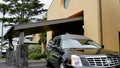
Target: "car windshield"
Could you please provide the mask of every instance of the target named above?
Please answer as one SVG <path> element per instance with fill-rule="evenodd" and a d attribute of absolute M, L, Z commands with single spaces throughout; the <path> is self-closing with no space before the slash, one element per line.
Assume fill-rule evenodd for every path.
<path fill-rule="evenodd" d="M 78 40 L 72 39 L 66 39 L 62 41 L 62 47 L 63 49 L 68 48 L 92 48 L 97 49 L 101 48 L 100 45 L 99 45 L 95 42 L 93 40 L 83 39 L 76 39 Z"/>

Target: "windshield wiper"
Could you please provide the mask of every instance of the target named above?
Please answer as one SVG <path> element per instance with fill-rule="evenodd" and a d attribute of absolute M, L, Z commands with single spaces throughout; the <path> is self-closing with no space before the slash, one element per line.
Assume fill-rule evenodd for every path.
<path fill-rule="evenodd" d="M 77 51 L 84 52 L 84 49 L 78 48 L 71 48 L 69 49 L 74 49 L 72 50 L 76 49 Z"/>
<path fill-rule="evenodd" d="M 84 52 L 84 50 L 80 50 L 78 51 Z"/>

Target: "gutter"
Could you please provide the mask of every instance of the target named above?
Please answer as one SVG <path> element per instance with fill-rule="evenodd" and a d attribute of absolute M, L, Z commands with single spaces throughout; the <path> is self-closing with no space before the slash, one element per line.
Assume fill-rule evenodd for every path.
<path fill-rule="evenodd" d="M 101 41 L 101 45 L 103 45 L 103 29 L 102 22 L 103 24 L 102 19 L 102 0 L 99 0 L 99 4 L 100 12 L 100 29 Z"/>

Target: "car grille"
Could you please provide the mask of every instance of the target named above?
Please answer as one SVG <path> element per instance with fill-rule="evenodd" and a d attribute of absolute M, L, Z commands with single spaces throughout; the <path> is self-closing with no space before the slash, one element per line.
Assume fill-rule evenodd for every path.
<path fill-rule="evenodd" d="M 106 67 L 116 66 L 119 65 L 119 58 L 117 57 L 112 57 L 114 56 L 110 57 L 87 57 L 89 58 L 86 57 L 87 60 L 90 66 L 103 67 L 103 66 Z"/>

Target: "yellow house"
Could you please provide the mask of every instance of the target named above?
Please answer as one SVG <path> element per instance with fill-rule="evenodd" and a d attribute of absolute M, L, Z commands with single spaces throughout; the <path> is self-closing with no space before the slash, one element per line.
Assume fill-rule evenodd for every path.
<path fill-rule="evenodd" d="M 105 49 L 114 50 L 112 51 L 120 52 L 120 0 L 53 0 L 53 1 L 49 9 L 48 10 L 48 17 L 47 15 L 48 20 L 52 20 L 59 19 L 68 18 L 83 17 L 84 25 L 84 35 L 94 40 L 100 44 L 104 45 L 105 47 Z M 47 31 L 47 40 L 50 40 L 51 39 L 54 32 L 53 31 L 49 31 L 48 33 Z M 72 26 L 73 28 L 77 26 Z"/>

